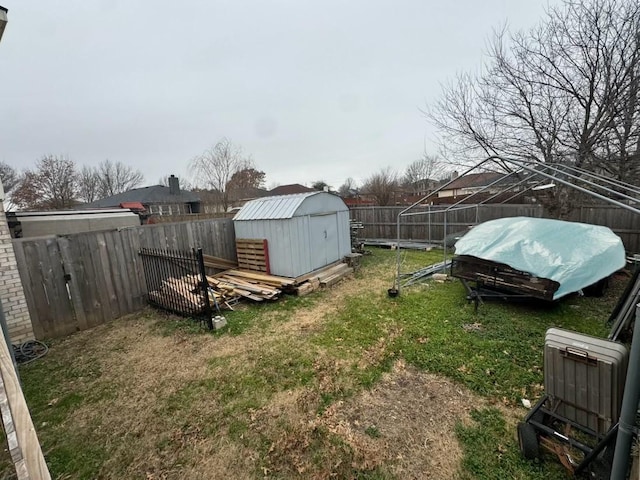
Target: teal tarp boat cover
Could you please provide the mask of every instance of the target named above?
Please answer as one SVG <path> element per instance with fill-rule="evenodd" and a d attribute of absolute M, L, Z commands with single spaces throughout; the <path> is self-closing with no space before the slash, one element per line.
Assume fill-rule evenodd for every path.
<path fill-rule="evenodd" d="M 553 296 L 554 300 L 587 287 L 610 275 L 625 266 L 625 253 L 621 239 L 607 227 L 558 220 L 522 217 L 513 217 L 494 220 L 480 224 L 473 228 L 455 244 L 455 255 L 467 255 L 507 265 L 540 278 L 545 278 L 558 282 L 560 286 Z"/>

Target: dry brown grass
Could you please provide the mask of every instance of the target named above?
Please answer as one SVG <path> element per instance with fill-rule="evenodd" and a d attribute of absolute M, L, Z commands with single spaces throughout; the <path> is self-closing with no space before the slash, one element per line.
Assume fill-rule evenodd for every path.
<path fill-rule="evenodd" d="M 483 400 L 449 380 L 408 367 L 400 359 L 370 391 L 359 388 L 351 372 L 380 363 L 397 332 L 393 330 L 355 357 L 339 359 L 309 341 L 310 334 L 322 329 L 323 321 L 335 314 L 349 298 L 365 290 L 380 298 L 389 286 L 389 269 L 385 266 L 371 269 L 365 277 L 351 278 L 333 288 L 310 308 L 293 312 L 285 321 L 271 322 L 268 313 L 262 320 L 267 328 L 253 328 L 237 336 L 187 333 L 179 329 L 167 336 L 160 333 L 156 325 L 160 321 L 154 312 L 122 319 L 69 337 L 54 345 L 46 361 L 74 368 L 93 362 L 100 374 L 74 377 L 59 395 L 74 391 L 104 391 L 103 395 L 72 410 L 66 419 L 43 438 L 65 435 L 101 444 L 109 454 L 96 472 L 100 478 L 188 479 L 193 478 L 348 478 L 358 471 L 377 471 L 380 475 L 401 478 L 455 478 L 462 453 L 453 432 L 456 422 L 467 419 L 469 410 L 482 404 Z M 286 386 L 262 384 L 260 376 L 287 372 L 288 361 L 293 372 L 299 359 L 310 361 L 311 380 Z M 41 419 L 47 419 L 47 409 L 36 414 Z M 75 479 L 73 470 L 62 472 Z"/>

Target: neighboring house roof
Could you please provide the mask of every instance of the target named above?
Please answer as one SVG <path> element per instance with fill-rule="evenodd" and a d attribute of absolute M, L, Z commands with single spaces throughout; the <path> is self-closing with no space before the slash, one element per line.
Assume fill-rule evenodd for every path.
<path fill-rule="evenodd" d="M 453 190 L 466 188 L 483 187 L 488 185 L 503 176 L 505 174 L 492 172 L 484 172 L 486 173 L 467 174 L 458 178 L 445 188 L 445 190 Z"/>
<path fill-rule="evenodd" d="M 234 221 L 287 219 L 292 218 L 297 215 L 303 215 L 313 213 L 325 213 L 348 210 L 348 208 L 339 196 L 325 192 L 317 191 L 312 192 L 266 197 L 250 201 L 235 215 Z M 315 204 L 310 206 L 308 200 L 312 197 L 314 197 Z M 306 202 L 306 208 L 303 208 Z"/>
<path fill-rule="evenodd" d="M 287 185 L 282 185 L 275 188 L 269 191 L 269 195 L 273 196 L 278 195 L 288 195 L 309 192 L 313 192 L 318 191 L 300 184 L 289 184 Z"/>
<path fill-rule="evenodd" d="M 264 189 L 252 187 L 248 187 L 246 188 L 235 188 L 229 190 L 229 199 L 234 201 L 239 200 L 244 200 L 264 197 L 267 196 L 272 195 L 270 192 Z"/>
<path fill-rule="evenodd" d="M 119 206 L 124 209 L 129 209 L 135 211 L 141 211 L 145 210 L 144 206 L 139 202 L 121 202 Z"/>
<path fill-rule="evenodd" d="M 137 202 L 144 204 L 173 204 L 196 203 L 200 202 L 200 198 L 192 192 L 182 190 L 177 193 L 170 193 L 170 187 L 161 185 L 152 186 L 133 189 L 119 194 L 82 205 L 82 208 L 94 208 L 118 206 L 122 203 Z"/>
<path fill-rule="evenodd" d="M 346 205 L 350 207 L 359 206 L 372 206 L 376 204 L 375 200 L 359 197 L 354 198 L 354 197 L 348 198 L 350 197 L 346 198 L 342 197 L 342 198 Z"/>

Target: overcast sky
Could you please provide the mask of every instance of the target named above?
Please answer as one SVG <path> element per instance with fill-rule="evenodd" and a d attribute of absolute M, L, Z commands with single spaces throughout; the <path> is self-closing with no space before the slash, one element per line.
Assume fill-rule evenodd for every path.
<path fill-rule="evenodd" d="M 45 154 L 66 155 L 80 165 L 95 165 L 105 159 L 120 161 L 142 171 L 149 186 L 168 174 L 189 177 L 189 161 L 225 135 L 241 147 L 267 175 L 267 184 L 310 183 L 321 178 L 336 188 L 349 176 L 360 181 L 381 167 L 392 166 L 400 171 L 421 155 L 426 137 L 427 151 L 435 151 L 434 130 L 419 110 L 439 97 L 440 85 L 461 71 L 479 69 L 491 30 L 507 22 L 512 29 L 529 28 L 541 18 L 548 2 L 536 0 L 429 0 L 217 1 L 60 1 L 0 0 L 0 5 L 9 9 L 7 26 L 0 47 L 0 160 L 21 169 L 30 167 Z"/>

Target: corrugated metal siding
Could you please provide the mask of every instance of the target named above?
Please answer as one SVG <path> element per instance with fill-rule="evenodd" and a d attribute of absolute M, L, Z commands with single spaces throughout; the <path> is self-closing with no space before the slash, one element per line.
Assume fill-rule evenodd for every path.
<path fill-rule="evenodd" d="M 350 223 L 350 212 L 348 210 L 337 212 L 338 229 L 339 251 L 339 258 L 343 258 L 346 254 L 347 255 L 351 253 L 351 246 Z"/>
<path fill-rule="evenodd" d="M 309 239 L 308 216 L 282 220 L 259 220 L 239 222 L 235 223 L 236 233 L 236 238 L 265 238 L 268 242 L 270 266 L 271 273 L 278 276 L 295 277 L 311 271 L 311 254 L 309 248 Z"/>
<path fill-rule="evenodd" d="M 348 208 L 342 199 L 336 195 L 323 192 L 318 192 L 317 195 L 306 198 L 300 205 L 296 212 L 296 215 L 312 215 L 330 213 L 334 213 L 337 211 L 348 211 Z"/>
<path fill-rule="evenodd" d="M 264 238 L 268 240 L 271 272 L 275 275 L 291 277 L 299 276 L 338 260 L 351 252 L 349 224 L 349 211 L 341 198 L 324 192 L 312 192 L 308 194 L 292 195 L 272 198 L 286 199 L 284 203 L 275 201 L 268 208 L 263 205 L 245 210 L 252 202 L 248 203 L 234 219 L 236 238 Z M 288 211 L 294 216 L 290 218 L 248 218 L 252 216 L 269 215 L 274 216 L 283 215 Z M 299 197 L 296 209 L 292 214 L 290 210 L 296 202 L 293 197 Z M 318 234 L 313 236 L 314 227 Z M 327 238 L 323 235 L 326 230 Z"/>
<path fill-rule="evenodd" d="M 310 196 L 316 195 L 322 192 L 310 192 L 306 193 L 268 197 L 253 200 L 244 205 L 234 218 L 234 221 L 280 219 L 292 218 L 302 203 Z"/>
<path fill-rule="evenodd" d="M 342 199 L 336 195 L 323 192 L 308 192 L 306 193 L 259 198 L 251 201 L 244 205 L 234 218 L 234 221 L 242 221 L 276 219 L 283 219 L 312 214 L 329 213 L 340 211 L 348 211 L 348 207 L 344 203 Z"/>

